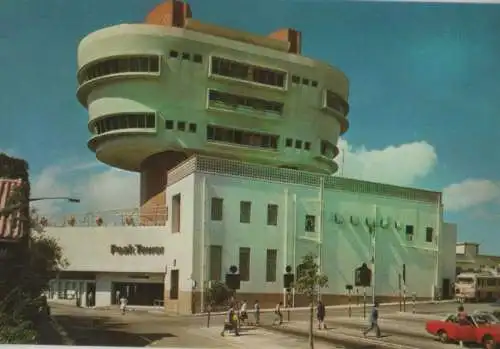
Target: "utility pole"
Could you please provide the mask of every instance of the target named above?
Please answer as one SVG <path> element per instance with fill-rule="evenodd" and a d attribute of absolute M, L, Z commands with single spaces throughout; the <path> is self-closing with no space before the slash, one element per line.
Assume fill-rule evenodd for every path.
<path fill-rule="evenodd" d="M 377 207 L 378 206 L 374 205 L 374 220 L 373 224 L 370 228 L 369 226 L 370 238 L 371 252 L 372 274 L 372 303 L 375 304 L 376 300 L 376 229 L 378 220 L 377 219 Z"/>

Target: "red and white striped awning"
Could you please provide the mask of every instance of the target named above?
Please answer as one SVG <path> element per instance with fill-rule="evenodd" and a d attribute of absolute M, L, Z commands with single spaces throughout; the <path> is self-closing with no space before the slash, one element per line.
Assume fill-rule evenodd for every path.
<path fill-rule="evenodd" d="M 6 215 L 0 215 L 0 241 L 10 240 L 10 241 L 19 239 L 23 233 L 22 224 L 20 219 L 21 217 L 21 210 L 16 210 L 13 214 L 5 216 Z M 13 190 L 22 185 L 22 180 L 4 179 L 0 178 L 0 210 L 5 208 L 9 197 L 13 191 Z"/>

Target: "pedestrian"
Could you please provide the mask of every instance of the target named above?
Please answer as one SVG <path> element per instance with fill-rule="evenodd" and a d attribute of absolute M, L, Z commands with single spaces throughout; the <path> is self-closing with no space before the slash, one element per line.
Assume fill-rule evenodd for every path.
<path fill-rule="evenodd" d="M 126 311 L 126 309 L 128 301 L 126 297 L 124 296 L 123 295 L 120 299 L 120 310 L 122 315 L 125 315 Z"/>
<path fill-rule="evenodd" d="M 87 307 L 92 307 L 93 305 L 93 296 L 92 292 L 89 292 L 87 296 Z"/>
<path fill-rule="evenodd" d="M 254 311 L 255 325 L 258 326 L 259 326 L 260 322 L 260 305 L 258 300 L 255 300 L 254 307 Z"/>
<path fill-rule="evenodd" d="M 120 304 L 120 290 L 116 290 L 115 295 L 115 304 L 118 304 L 116 305 Z"/>
<path fill-rule="evenodd" d="M 321 302 L 323 301 L 319 301 L 317 305 L 317 310 L 318 328 L 319 330 L 324 329 L 326 329 L 326 326 L 324 321 L 326 314 L 326 310 L 325 305 Z"/>
<path fill-rule="evenodd" d="M 247 302 L 248 301 L 244 300 L 241 306 L 240 311 L 240 318 L 241 324 L 245 323 L 246 322 L 248 318 L 247 309 Z"/>
<path fill-rule="evenodd" d="M 234 331 L 235 336 L 239 336 L 238 325 L 237 316 L 234 305 L 230 305 L 225 318 L 223 329 L 220 334 L 221 336 L 225 336 L 225 332 L 228 331 Z"/>
<path fill-rule="evenodd" d="M 376 337 L 379 338 L 381 337 L 380 329 L 378 323 L 379 316 L 378 307 L 378 302 L 375 302 L 372 309 L 370 319 L 370 326 L 365 330 L 363 332 L 364 337 L 366 337 L 367 333 L 373 330 L 375 330 L 376 334 Z"/>
<path fill-rule="evenodd" d="M 278 321 L 278 323 L 280 326 L 283 322 L 282 308 L 283 302 L 280 301 L 276 306 L 275 311 L 275 317 L 273 321 L 273 325 L 275 325 Z"/>
<path fill-rule="evenodd" d="M 470 324 L 468 320 L 468 315 L 462 305 L 460 305 L 457 310 L 458 310 L 457 316 L 459 325 L 464 326 L 466 326 Z M 463 347 L 463 341 L 460 340 L 459 342 L 459 346 L 462 347 Z"/>

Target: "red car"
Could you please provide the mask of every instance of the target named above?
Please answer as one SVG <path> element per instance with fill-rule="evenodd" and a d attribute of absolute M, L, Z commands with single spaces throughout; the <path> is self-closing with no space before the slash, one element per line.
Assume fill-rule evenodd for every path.
<path fill-rule="evenodd" d="M 468 324 L 459 324 L 456 315 L 449 315 L 442 320 L 431 320 L 426 323 L 426 331 L 431 334 L 438 337 L 440 341 L 444 343 L 449 342 L 458 342 L 483 344 L 485 348 L 495 348 L 496 343 L 500 343 L 500 320 L 490 313 L 476 313 L 467 317 Z"/>

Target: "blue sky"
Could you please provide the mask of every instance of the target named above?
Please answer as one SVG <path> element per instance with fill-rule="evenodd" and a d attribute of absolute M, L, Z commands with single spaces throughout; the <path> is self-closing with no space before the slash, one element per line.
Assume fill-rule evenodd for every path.
<path fill-rule="evenodd" d="M 500 5 L 486 5 L 315 1 L 235 0 L 191 0 L 193 18 L 256 33 L 267 34 L 281 27 L 292 27 L 303 31 L 303 54 L 329 62 L 343 70 L 350 78 L 351 127 L 342 143 L 345 155 L 345 175 L 445 191 L 446 218 L 459 224 L 459 239 L 479 241 L 484 252 L 500 254 L 500 242 L 496 228 L 500 222 L 500 190 L 497 184 L 500 163 L 498 131 L 500 120 L 496 115 L 500 109 L 500 70 L 497 65 L 500 54 Z M 3 115 L 0 130 L 0 148 L 29 160 L 35 194 L 79 194 L 88 200 L 77 209 L 84 210 L 107 208 L 119 202 L 135 202 L 137 193 L 126 193 L 126 199 L 100 198 L 103 188 L 98 179 L 108 184 L 105 189 L 123 193 L 122 184 L 137 183 L 137 176 L 119 172 L 95 163 L 93 154 L 87 149 L 87 113 L 76 101 L 76 51 L 79 40 L 91 31 L 110 25 L 143 21 L 145 14 L 159 2 L 153 0 L 85 1 L 52 0 L 48 1 L 3 0 L 0 5 L 0 61 L 3 65 L 0 80 L 0 105 Z M 55 203 L 48 203 L 42 208 L 56 212 L 70 209 Z"/>

